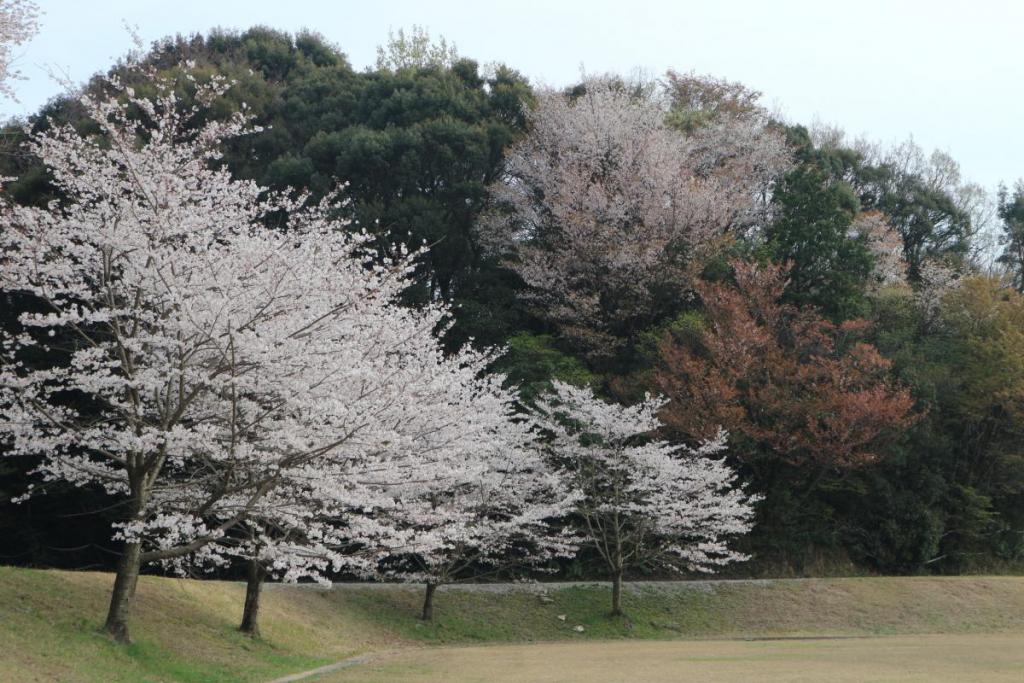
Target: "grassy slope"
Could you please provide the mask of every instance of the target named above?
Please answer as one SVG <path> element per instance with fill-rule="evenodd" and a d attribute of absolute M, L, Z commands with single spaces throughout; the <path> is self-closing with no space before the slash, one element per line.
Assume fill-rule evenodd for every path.
<path fill-rule="evenodd" d="M 131 624 L 135 643 L 121 648 L 98 633 L 112 581 L 111 575 L 0 568 L 0 681 L 223 681 L 260 680 L 321 665 L 386 642 L 388 634 L 359 615 L 341 615 L 338 606 L 319 590 L 270 591 L 264 606 L 263 640 L 255 642 L 235 632 L 245 589 L 241 584 L 142 577 Z"/>
<path fill-rule="evenodd" d="M 550 604 L 529 592 L 494 593 L 442 589 L 435 600 L 436 623 L 427 626 L 414 619 L 422 593 L 413 587 L 347 588 L 329 591 L 308 587 L 271 586 L 266 592 L 262 617 L 264 640 L 253 642 L 235 632 L 245 588 L 240 584 L 142 577 L 138 593 L 132 632 L 137 642 L 124 649 L 97 634 L 111 581 L 111 575 L 0 568 L 0 680 L 133 681 L 230 681 L 265 680 L 284 673 L 307 669 L 361 652 L 420 643 L 459 643 L 610 638 L 685 638 L 1024 631 L 1024 578 L 864 578 L 793 581 L 647 585 L 626 589 L 625 604 L 630 619 L 607 618 L 608 588 L 587 586 L 552 590 Z M 586 627 L 582 634 L 572 630 L 577 624 Z"/>

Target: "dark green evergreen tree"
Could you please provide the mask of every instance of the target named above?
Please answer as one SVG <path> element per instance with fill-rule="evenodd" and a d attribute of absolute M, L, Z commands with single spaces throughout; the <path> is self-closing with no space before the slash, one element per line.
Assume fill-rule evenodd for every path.
<path fill-rule="evenodd" d="M 1018 291 L 1024 292 L 1024 180 L 1017 183 L 1012 193 L 1004 187 L 1000 188 L 999 195 L 998 214 L 1001 221 L 1001 229 L 1000 242 L 1002 249 L 998 262 L 1004 265 L 1012 276 L 1014 285 Z"/>
<path fill-rule="evenodd" d="M 864 287 L 871 270 L 872 260 L 862 238 L 850 234 L 850 226 L 859 209 L 859 201 L 852 188 L 841 177 L 848 163 L 838 153 L 814 148 L 804 128 L 790 129 L 789 138 L 795 149 L 798 162 L 795 168 L 782 179 L 773 196 L 777 216 L 766 231 L 768 251 L 774 260 L 791 264 L 786 298 L 795 304 L 816 306 L 834 321 L 861 316 L 865 310 Z"/>

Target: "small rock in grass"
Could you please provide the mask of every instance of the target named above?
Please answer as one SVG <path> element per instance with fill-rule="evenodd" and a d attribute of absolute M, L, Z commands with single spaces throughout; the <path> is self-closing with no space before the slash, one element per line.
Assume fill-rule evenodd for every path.
<path fill-rule="evenodd" d="M 559 614 L 558 616 L 557 614 L 557 619 L 564 622 L 567 618 L 567 615 L 563 614 Z"/>
<path fill-rule="evenodd" d="M 585 630 L 584 626 L 580 625 L 576 625 L 573 630 L 576 632 L 581 633 L 585 631 Z"/>

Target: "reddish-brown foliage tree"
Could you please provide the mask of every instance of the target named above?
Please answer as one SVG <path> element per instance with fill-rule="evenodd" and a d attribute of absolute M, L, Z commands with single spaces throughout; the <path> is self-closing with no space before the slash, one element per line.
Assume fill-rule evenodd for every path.
<path fill-rule="evenodd" d="M 660 342 L 661 365 L 654 375 L 656 387 L 671 399 L 662 412 L 664 424 L 687 439 L 708 437 L 722 425 L 733 435 L 733 452 L 756 470 L 779 463 L 809 468 L 808 475 L 847 470 L 875 460 L 885 442 L 916 421 L 911 394 L 891 377 L 890 364 L 873 346 L 858 340 L 869 323 L 858 320 L 833 325 L 812 308 L 799 308 L 779 302 L 787 284 L 786 267 L 734 262 L 734 283 L 703 283 L 697 287 L 706 311 L 706 326 L 696 338 L 685 342 L 670 332 Z"/>

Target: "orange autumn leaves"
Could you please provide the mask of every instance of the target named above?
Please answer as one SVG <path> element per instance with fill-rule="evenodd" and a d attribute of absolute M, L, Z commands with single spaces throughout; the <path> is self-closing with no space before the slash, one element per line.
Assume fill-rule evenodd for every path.
<path fill-rule="evenodd" d="M 785 266 L 733 262 L 734 282 L 703 282 L 696 287 L 704 304 L 705 324 L 696 339 L 683 340 L 669 331 L 659 343 L 660 363 L 654 375 L 655 387 L 671 399 L 661 414 L 667 428 L 688 439 L 707 438 L 721 425 L 729 430 L 739 458 L 762 454 L 793 465 L 813 465 L 839 470 L 860 466 L 877 459 L 880 447 L 918 419 L 910 392 L 891 378 L 890 363 L 871 345 L 859 340 L 870 324 L 859 319 L 834 325 L 812 308 L 799 308 L 781 302 L 787 282 Z"/>

